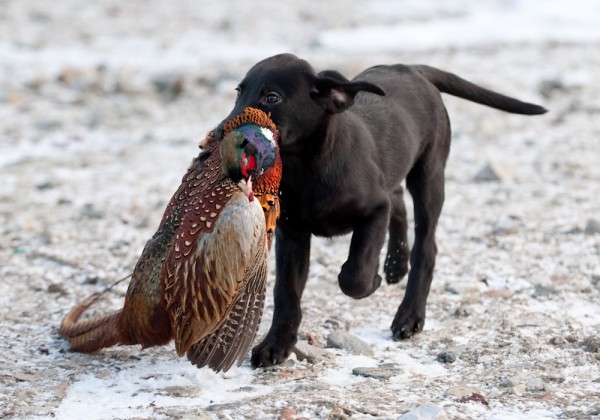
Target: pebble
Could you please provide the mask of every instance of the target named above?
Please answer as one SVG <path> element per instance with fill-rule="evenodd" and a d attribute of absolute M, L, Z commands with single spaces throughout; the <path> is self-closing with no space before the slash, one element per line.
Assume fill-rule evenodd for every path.
<path fill-rule="evenodd" d="M 442 407 L 439 406 L 432 403 L 428 403 L 421 406 L 415 408 L 404 414 L 397 419 L 400 420 L 444 420 L 448 419 L 448 416 Z"/>
<path fill-rule="evenodd" d="M 483 392 L 479 388 L 471 386 L 465 385 L 456 385 L 447 389 L 445 393 L 446 397 L 451 397 L 458 398 L 471 396 L 472 394 L 476 394 L 483 395 Z"/>
<path fill-rule="evenodd" d="M 360 355 L 373 356 L 374 352 L 370 345 L 369 345 L 354 335 L 341 331 L 333 331 L 327 338 L 327 347 L 340 349 L 348 351 L 350 353 Z"/>
<path fill-rule="evenodd" d="M 516 216 L 510 215 L 511 216 L 501 218 L 497 220 L 492 229 L 492 233 L 495 235 L 507 235 L 516 233 L 522 228 L 522 224 L 520 218 Z"/>
<path fill-rule="evenodd" d="M 512 177 L 512 170 L 508 166 L 502 165 L 496 162 L 488 162 L 485 166 L 480 169 L 473 179 L 478 182 L 496 182 L 509 181 Z"/>
<path fill-rule="evenodd" d="M 383 380 L 388 379 L 394 376 L 401 374 L 403 370 L 397 367 L 393 368 L 377 367 L 357 367 L 352 370 L 352 375 Z"/>
<path fill-rule="evenodd" d="M 441 351 L 437 356 L 437 361 L 441 363 L 451 363 L 455 362 L 457 357 L 456 355 L 457 354 L 452 351 Z"/>
<path fill-rule="evenodd" d="M 321 362 L 323 360 L 330 360 L 335 359 L 335 355 L 327 351 L 315 346 L 311 345 L 304 341 L 300 341 L 296 343 L 293 352 L 296 356 L 298 360 L 305 360 L 309 363 L 314 364 Z"/>
<path fill-rule="evenodd" d="M 240 402 L 227 403 L 219 404 L 213 404 L 206 407 L 206 411 L 212 412 L 219 411 L 228 410 L 232 410 L 236 411 L 240 409 L 240 408 L 243 404 L 247 404 L 246 403 L 242 401 Z"/>
<path fill-rule="evenodd" d="M 586 224 L 584 231 L 587 234 L 596 234 L 600 233 L 600 221 L 599 221 L 595 219 L 589 219 Z"/>
<path fill-rule="evenodd" d="M 549 391 L 550 389 L 542 379 L 538 377 L 528 375 L 528 374 L 521 372 L 502 381 L 499 386 L 503 388 L 510 388 L 515 395 L 520 396 L 527 392 L 538 392 Z"/>
<path fill-rule="evenodd" d="M 294 392 L 308 392 L 321 391 L 328 390 L 329 386 L 325 384 L 317 383 L 311 383 L 309 384 L 302 384 L 298 385 L 294 388 Z"/>
<path fill-rule="evenodd" d="M 600 339 L 595 337 L 586 337 L 581 343 L 581 347 L 584 351 L 592 353 L 599 353 L 600 351 Z"/>
<path fill-rule="evenodd" d="M 533 297 L 546 297 L 558 294 L 558 291 L 554 288 L 538 284 L 534 288 Z"/>
<path fill-rule="evenodd" d="M 194 386 L 169 386 L 155 392 L 160 395 L 165 395 L 175 397 L 195 397 L 201 394 L 202 390 L 200 387 Z"/>

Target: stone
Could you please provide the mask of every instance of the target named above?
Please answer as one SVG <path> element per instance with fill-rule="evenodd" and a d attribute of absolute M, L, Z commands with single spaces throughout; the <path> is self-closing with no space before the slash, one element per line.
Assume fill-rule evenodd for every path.
<path fill-rule="evenodd" d="M 356 376 L 360 376 L 377 379 L 383 380 L 388 379 L 401 373 L 403 371 L 399 368 L 365 367 L 357 367 L 352 370 L 352 374 Z"/>
<path fill-rule="evenodd" d="M 313 382 L 314 383 L 302 384 L 298 385 L 294 388 L 294 392 L 311 392 L 327 390 L 329 389 L 329 385 Z"/>
<path fill-rule="evenodd" d="M 237 402 L 218 404 L 213 404 L 206 407 L 206 411 L 213 412 L 227 410 L 235 410 L 235 411 L 239 410 L 242 405 L 245 404 L 242 400 L 241 402 Z"/>
<path fill-rule="evenodd" d="M 533 297 L 546 297 L 558 294 L 558 292 L 555 288 L 537 284 L 534 288 Z"/>
<path fill-rule="evenodd" d="M 595 337 L 590 336 L 583 339 L 581 343 L 581 347 L 584 351 L 592 353 L 599 353 L 600 351 L 600 339 Z"/>
<path fill-rule="evenodd" d="M 584 232 L 591 235 L 600 233 L 600 221 L 599 221 L 595 219 L 589 219 L 586 224 L 585 229 L 584 227 Z"/>
<path fill-rule="evenodd" d="M 445 395 L 449 397 L 459 398 L 471 396 L 472 394 L 476 394 L 483 395 L 483 392 L 479 388 L 471 386 L 459 384 L 451 387 L 446 390 Z"/>
<path fill-rule="evenodd" d="M 457 357 L 456 354 L 452 351 L 441 351 L 437 356 L 437 361 L 441 363 L 451 363 L 455 362 Z"/>
<path fill-rule="evenodd" d="M 494 182 L 509 181 L 512 177 L 512 171 L 506 166 L 498 163 L 492 162 L 488 162 L 485 166 L 480 169 L 473 179 L 478 182 Z"/>
<path fill-rule="evenodd" d="M 330 360 L 335 359 L 335 355 L 325 350 L 315 346 L 311 345 L 304 341 L 298 341 L 292 351 L 298 360 L 302 361 L 305 360 L 309 363 L 314 364 L 318 363 L 323 360 Z"/>
<path fill-rule="evenodd" d="M 516 216 L 510 215 L 507 217 L 503 217 L 498 219 L 495 223 L 492 229 L 492 233 L 495 235 L 507 235 L 517 233 L 522 226 L 520 218 Z"/>
<path fill-rule="evenodd" d="M 348 351 L 350 353 L 360 355 L 373 356 L 374 352 L 370 345 L 369 345 L 356 336 L 346 332 L 340 331 L 333 331 L 327 338 L 327 347 L 340 349 Z"/>
<path fill-rule="evenodd" d="M 448 416 L 441 406 L 439 406 L 432 403 L 427 403 L 423 405 L 415 408 L 404 414 L 397 419 L 400 420 L 444 420 L 448 419 Z"/>

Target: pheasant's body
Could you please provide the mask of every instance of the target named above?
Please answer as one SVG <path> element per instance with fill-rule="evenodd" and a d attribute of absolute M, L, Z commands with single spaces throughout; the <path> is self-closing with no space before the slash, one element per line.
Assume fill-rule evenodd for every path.
<path fill-rule="evenodd" d="M 158 229 L 146 245 L 135 267 L 122 310 L 88 321 L 76 322 L 93 300 L 83 301 L 69 313 L 61 326 L 61 333 L 76 351 L 88 352 L 117 344 L 140 344 L 144 347 L 166 344 L 174 338 L 177 353 L 181 356 L 187 352 L 189 359 L 200 367 L 207 365 L 216 370 L 227 370 L 237 358 L 240 364 L 257 332 L 263 308 L 266 284 L 268 244 L 266 221 L 273 219 L 278 212 L 276 190 L 274 206 L 260 205 L 274 198 L 261 189 L 261 185 L 278 184 L 279 179 L 268 179 L 275 169 L 269 169 L 256 181 L 254 192 L 259 200 L 254 200 L 251 191 L 248 196 L 232 179 L 224 174 L 221 144 L 209 136 L 204 150 L 193 162 L 168 205 Z M 240 136 L 243 148 L 249 141 Z M 229 147 L 237 154 L 241 149 Z"/>

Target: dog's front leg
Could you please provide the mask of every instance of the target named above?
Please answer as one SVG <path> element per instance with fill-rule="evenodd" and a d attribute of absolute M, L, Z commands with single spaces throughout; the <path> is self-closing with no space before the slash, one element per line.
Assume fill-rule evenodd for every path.
<path fill-rule="evenodd" d="M 339 285 L 343 293 L 356 299 L 367 297 L 377 290 L 381 283 L 382 279 L 378 273 L 379 255 L 383 246 L 389 218 L 390 204 L 388 197 L 384 195 L 368 216 L 360 219 L 356 224 L 353 231 L 348 259 L 343 265 L 338 277 Z"/>
<path fill-rule="evenodd" d="M 278 225 L 275 244 L 276 258 L 276 278 L 274 292 L 274 313 L 271 327 L 265 339 L 252 350 L 251 363 L 253 367 L 265 367 L 280 363 L 286 360 L 290 354 L 297 340 L 297 333 L 302 317 L 300 301 L 308 277 L 310 250 L 310 242 L 311 236 L 310 232 L 292 232 Z"/>

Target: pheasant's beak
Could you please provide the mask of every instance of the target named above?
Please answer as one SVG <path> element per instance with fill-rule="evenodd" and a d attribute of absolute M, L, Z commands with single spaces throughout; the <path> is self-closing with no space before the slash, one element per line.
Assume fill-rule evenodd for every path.
<path fill-rule="evenodd" d="M 253 201 L 254 197 L 252 189 L 252 178 L 251 174 L 248 178 L 248 179 L 243 178 L 237 184 L 242 191 L 247 197 L 249 201 Z"/>

